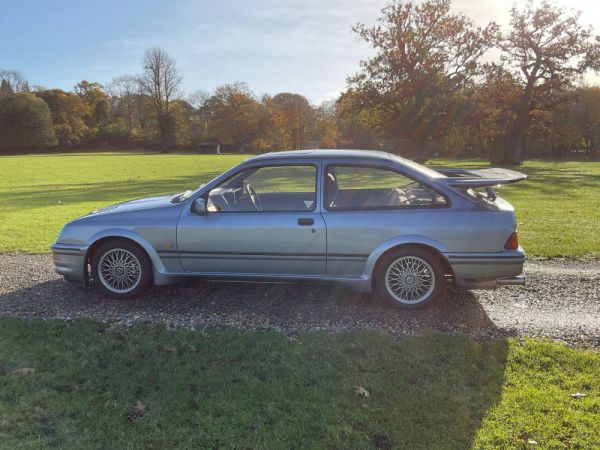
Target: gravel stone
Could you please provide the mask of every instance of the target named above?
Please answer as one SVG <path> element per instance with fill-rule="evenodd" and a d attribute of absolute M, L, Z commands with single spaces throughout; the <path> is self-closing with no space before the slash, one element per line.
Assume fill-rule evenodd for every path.
<path fill-rule="evenodd" d="M 451 288 L 444 300 L 422 311 L 402 311 L 372 296 L 357 293 L 341 286 L 328 283 L 273 283 L 189 281 L 176 285 L 151 288 L 144 297 L 131 301 L 120 301 L 104 298 L 94 290 L 67 283 L 55 273 L 51 255 L 0 254 L 0 315 L 71 321 L 78 318 L 90 318 L 127 327 L 139 322 L 161 323 L 172 329 L 181 328 L 202 331 L 212 328 L 234 328 L 252 330 L 274 330 L 292 337 L 297 333 L 309 330 L 341 331 L 378 330 L 398 336 L 417 335 L 433 331 L 464 333 L 480 339 L 527 336 L 552 338 L 574 346 L 600 348 L 600 259 L 577 260 L 529 260 L 524 270 L 529 279 L 525 287 L 511 286 L 501 287 L 494 291 L 465 291 Z"/>

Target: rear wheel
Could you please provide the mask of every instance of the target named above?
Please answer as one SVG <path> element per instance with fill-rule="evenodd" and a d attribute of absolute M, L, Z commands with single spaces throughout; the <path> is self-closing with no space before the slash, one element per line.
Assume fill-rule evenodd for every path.
<path fill-rule="evenodd" d="M 441 297 L 445 289 L 445 280 L 443 267 L 438 258 L 429 252 L 421 248 L 414 248 L 406 247 L 386 255 L 379 265 L 375 283 L 378 294 L 391 303 L 403 309 L 419 309 L 427 306 Z"/>
<path fill-rule="evenodd" d="M 110 240 L 99 247 L 95 252 L 92 258 L 92 276 L 95 282 L 95 286 L 106 296 L 117 299 L 132 299 L 138 297 L 144 293 L 152 282 L 152 267 L 148 257 L 144 251 L 135 244 L 125 240 Z"/>

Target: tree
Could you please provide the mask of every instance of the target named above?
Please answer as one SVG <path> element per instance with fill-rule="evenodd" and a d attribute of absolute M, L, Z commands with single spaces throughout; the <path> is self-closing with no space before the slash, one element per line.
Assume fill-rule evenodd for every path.
<path fill-rule="evenodd" d="M 597 37 L 593 38 L 591 28 L 585 28 L 581 25 L 579 12 L 570 13 L 544 0 L 537 6 L 530 0 L 521 11 L 514 5 L 511 11 L 511 31 L 502 39 L 501 46 L 505 61 L 514 68 L 522 81 L 523 89 L 519 102 L 515 107 L 515 117 L 510 130 L 504 159 L 508 162 L 522 163 L 526 134 L 531 121 L 531 114 L 538 96 L 551 91 L 559 86 L 580 76 L 589 70 L 598 70 L 600 66 L 600 44 Z"/>
<path fill-rule="evenodd" d="M 83 101 L 88 110 L 84 119 L 88 128 L 93 129 L 97 132 L 99 128 L 107 125 L 108 123 L 110 112 L 110 107 L 109 96 L 104 90 L 102 85 L 96 82 L 90 82 L 83 80 L 75 86 L 74 91 Z"/>
<path fill-rule="evenodd" d="M 2 79 L 0 83 L 0 98 L 14 95 L 14 91 L 13 91 L 12 87 L 8 81 L 4 79 Z"/>
<path fill-rule="evenodd" d="M 482 75 L 478 77 L 477 82 L 467 87 L 462 94 L 469 99 L 463 103 L 470 106 L 466 109 L 465 120 L 453 127 L 444 140 L 445 144 L 445 151 L 451 156 L 476 156 L 484 159 L 488 156 L 491 162 L 502 161 L 506 131 L 512 122 L 514 113 L 513 109 L 520 95 L 520 85 L 511 72 L 501 65 L 495 64 L 483 64 L 482 69 Z"/>
<path fill-rule="evenodd" d="M 88 109 L 80 96 L 57 89 L 42 89 L 35 92 L 36 96 L 44 100 L 50 109 L 55 133 L 60 145 L 65 146 L 71 146 L 81 143 L 89 133 L 89 129 L 85 122 L 85 118 L 88 113 Z"/>
<path fill-rule="evenodd" d="M 316 119 L 315 130 L 316 136 L 318 140 L 320 148 L 336 148 L 339 135 L 337 126 L 336 107 L 335 100 L 323 101 L 316 109 L 315 114 Z"/>
<path fill-rule="evenodd" d="M 112 109 L 123 119 L 129 133 L 135 126 L 135 115 L 137 103 L 137 98 L 140 93 L 140 81 L 137 77 L 129 75 L 124 75 L 113 79 L 107 89 L 112 101 Z"/>
<path fill-rule="evenodd" d="M 175 60 L 167 54 L 164 50 L 157 48 L 153 48 L 146 51 L 143 61 L 143 67 L 144 71 L 141 80 L 144 93 L 152 99 L 158 122 L 159 134 L 164 146 L 173 145 L 174 132 L 173 128 L 175 121 L 174 117 L 170 117 L 170 104 L 178 97 L 178 90 L 181 83 L 181 78 L 177 70 Z"/>
<path fill-rule="evenodd" d="M 196 90 L 188 97 L 188 102 L 191 106 L 190 121 L 190 137 L 193 142 L 198 143 L 211 138 L 208 135 L 208 120 L 209 120 L 206 107 L 207 102 L 211 95 L 206 90 Z"/>
<path fill-rule="evenodd" d="M 381 148 L 383 143 L 377 131 L 378 126 L 383 122 L 378 118 L 379 114 L 376 108 L 366 108 L 362 107 L 362 95 L 352 91 L 348 91 L 341 94 L 337 100 L 335 106 L 335 110 L 336 122 L 338 133 L 337 145 L 342 148 L 368 148 L 372 149 Z"/>
<path fill-rule="evenodd" d="M 292 93 L 280 93 L 272 97 L 266 96 L 263 100 L 263 104 L 267 109 L 269 116 L 269 124 L 274 141 L 279 143 L 279 149 L 300 149 L 304 148 L 313 133 L 316 120 L 315 113 L 313 108 L 305 97 L 301 95 Z"/>
<path fill-rule="evenodd" d="M 474 26 L 471 20 L 463 15 L 450 13 L 451 0 L 428 0 L 418 3 L 411 1 L 394 1 L 384 9 L 377 25 L 370 27 L 358 23 L 353 30 L 376 51 L 375 56 L 361 62 L 361 72 L 349 78 L 347 100 L 351 100 L 355 110 L 370 109 L 378 129 L 402 152 L 418 156 L 444 137 L 449 127 L 461 118 L 462 105 L 456 102 L 456 94 L 478 73 L 480 57 L 494 44 L 498 28 L 493 22 L 483 28 Z"/>
<path fill-rule="evenodd" d="M 23 150 L 36 149 L 56 145 L 57 141 L 54 133 L 50 111 L 47 104 L 41 99 L 27 93 L 0 98 L 0 149 L 5 150 L 19 149 Z"/>
<path fill-rule="evenodd" d="M 29 92 L 29 85 L 27 81 L 24 77 L 20 72 L 14 70 L 10 70 L 0 69 L 0 83 L 2 86 L 0 92 L 10 92 L 11 94 L 24 93 Z"/>
<path fill-rule="evenodd" d="M 234 150 L 239 150 L 252 145 L 258 137 L 265 124 L 265 116 L 264 111 L 253 93 L 245 83 L 235 83 L 218 87 L 210 98 L 205 103 L 205 108 L 208 119 L 208 131 L 222 144 Z"/>
<path fill-rule="evenodd" d="M 594 86 L 590 87 L 583 87 L 577 90 L 576 95 L 576 100 L 572 106 L 570 118 L 569 122 L 578 129 L 583 141 L 584 147 L 589 156 L 595 156 L 598 152 L 600 144 L 600 87 Z"/>

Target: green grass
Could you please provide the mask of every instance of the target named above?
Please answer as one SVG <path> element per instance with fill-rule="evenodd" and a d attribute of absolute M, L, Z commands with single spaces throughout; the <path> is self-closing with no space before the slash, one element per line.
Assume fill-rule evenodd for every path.
<path fill-rule="evenodd" d="M 37 253 L 50 251 L 49 247 L 56 238 L 63 224 L 100 207 L 114 203 L 153 195 L 182 192 L 187 189 L 193 189 L 217 176 L 227 169 L 247 158 L 245 155 L 198 155 L 135 153 L 85 153 L 81 154 L 64 154 L 0 157 L 0 253 L 17 251 Z"/>
<path fill-rule="evenodd" d="M 552 343 L 514 340 L 479 343 L 465 336 L 437 334 L 399 340 L 379 333 L 341 334 L 305 333 L 292 340 L 274 332 L 213 331 L 206 334 L 140 325 L 126 332 L 92 321 L 61 322 L 0 318 L 0 449 L 81 448 L 365 448 L 456 449 L 477 448 L 526 448 L 519 436 L 537 441 L 541 449 L 600 447 L 600 355 Z M 149 408 L 143 417 L 128 418 L 137 400 Z M 371 393 L 370 399 L 356 396 L 353 387 L 361 385 Z M 30 367 L 37 371 L 26 376 L 13 371 Z M 588 396 L 574 400 L 570 395 L 578 391 Z"/>
<path fill-rule="evenodd" d="M 125 200 L 164 193 L 173 193 L 197 187 L 248 156 L 242 155 L 137 154 L 127 153 L 85 153 L 0 157 L 0 252 L 47 252 L 63 224 L 98 207 Z M 501 188 L 500 193 L 516 206 L 521 241 L 530 255 L 549 257 L 563 256 L 567 257 L 600 256 L 600 162 L 550 162 L 532 161 L 517 169 L 529 174 L 529 180 Z M 458 167 L 480 167 L 488 164 L 477 161 L 434 161 L 433 164 Z"/>

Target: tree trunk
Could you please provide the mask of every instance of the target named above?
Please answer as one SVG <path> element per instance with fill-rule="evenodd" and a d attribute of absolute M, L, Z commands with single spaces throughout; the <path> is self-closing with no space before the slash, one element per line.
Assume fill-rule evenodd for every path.
<path fill-rule="evenodd" d="M 513 148 L 507 148 L 505 154 L 505 161 L 514 164 L 521 164 L 523 161 L 523 155 L 525 147 L 525 138 L 527 130 L 529 126 L 530 120 L 531 105 L 534 91 L 537 69 L 536 67 L 528 78 L 523 96 L 517 107 L 516 116 L 512 126 L 510 144 Z"/>
<path fill-rule="evenodd" d="M 521 130 L 514 136 L 513 147 L 513 154 L 511 160 L 507 161 L 513 164 L 522 164 L 523 160 L 523 154 L 525 147 L 525 130 Z"/>

